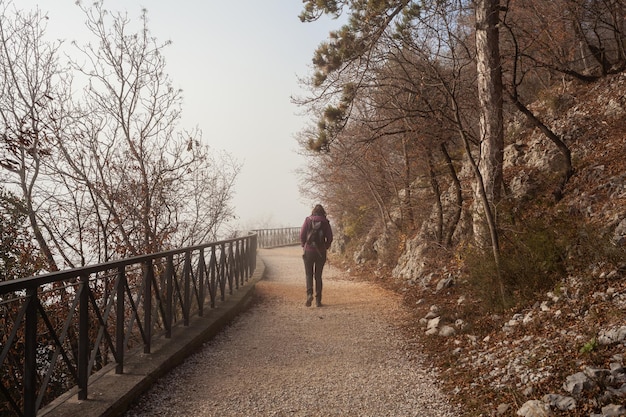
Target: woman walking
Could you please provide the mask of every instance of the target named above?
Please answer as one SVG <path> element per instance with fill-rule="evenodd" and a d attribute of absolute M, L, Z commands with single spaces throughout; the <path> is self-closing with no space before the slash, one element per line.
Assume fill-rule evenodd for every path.
<path fill-rule="evenodd" d="M 301 244 L 304 250 L 303 257 L 305 269 L 307 298 L 305 304 L 307 307 L 311 306 L 313 298 L 313 279 L 315 279 L 315 292 L 316 306 L 321 308 L 322 290 L 322 273 L 327 257 L 327 251 L 330 247 L 333 240 L 332 230 L 323 207 L 318 204 L 313 209 L 311 215 L 306 218 L 301 228 L 300 236 Z"/>

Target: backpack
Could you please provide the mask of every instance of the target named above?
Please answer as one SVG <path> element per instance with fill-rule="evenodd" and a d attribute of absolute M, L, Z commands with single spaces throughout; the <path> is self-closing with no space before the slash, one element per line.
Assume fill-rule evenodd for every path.
<path fill-rule="evenodd" d="M 316 220 L 311 219 L 310 227 L 307 236 L 306 242 L 309 246 L 317 248 L 322 248 L 324 245 L 324 231 L 322 227 L 322 221 Z"/>

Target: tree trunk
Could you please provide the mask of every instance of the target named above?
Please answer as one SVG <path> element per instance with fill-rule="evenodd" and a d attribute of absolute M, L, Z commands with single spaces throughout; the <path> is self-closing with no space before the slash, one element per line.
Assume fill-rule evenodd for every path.
<path fill-rule="evenodd" d="M 441 199 L 441 191 L 437 180 L 433 162 L 432 159 L 432 154 L 428 152 L 427 158 L 429 173 L 429 177 L 432 190 L 435 198 L 435 203 L 437 222 L 435 233 L 437 242 L 441 245 L 443 238 L 443 205 Z"/>
<path fill-rule="evenodd" d="M 503 144 L 503 91 L 499 49 L 499 16 L 500 4 L 499 0 L 476 0 L 476 33 L 478 94 L 480 109 L 480 152 L 479 169 L 484 182 L 484 187 L 488 203 L 493 207 L 500 199 L 502 186 Z M 478 243 L 486 243 L 489 238 L 488 230 L 484 230 L 483 221 L 475 221 L 475 230 Z M 480 217 L 485 214 L 478 203 L 480 199 L 478 187 L 476 187 L 475 194 L 476 208 Z"/>
<path fill-rule="evenodd" d="M 21 145 L 19 151 L 21 162 L 21 166 L 19 170 L 15 171 L 19 175 L 20 181 L 20 187 L 22 191 L 22 196 L 25 203 L 29 221 L 33 234 L 41 252 L 46 260 L 47 266 L 50 272 L 58 271 L 59 269 L 49 245 L 44 236 L 38 220 L 36 210 L 33 203 L 33 188 L 39 174 L 40 161 L 37 153 L 33 151 L 33 167 L 32 178 L 27 178 L 26 160 L 28 151 L 24 145 Z M 38 139 L 34 148 L 36 149 L 39 142 Z"/>
<path fill-rule="evenodd" d="M 461 217 L 463 200 L 461 183 L 458 177 L 451 158 L 443 141 L 440 145 L 440 149 L 446 162 L 446 166 L 448 167 L 455 191 L 455 206 L 452 218 L 450 219 L 446 234 L 443 242 L 446 247 L 451 247 L 454 234 Z"/>
<path fill-rule="evenodd" d="M 406 221 L 403 221 L 403 226 L 408 224 L 410 229 L 415 228 L 415 217 L 413 211 L 412 205 L 411 184 L 412 180 L 411 163 L 407 145 L 407 138 L 403 134 L 402 143 L 404 162 L 404 181 L 405 193 L 401 203 L 402 210 L 403 214 L 406 213 Z"/>

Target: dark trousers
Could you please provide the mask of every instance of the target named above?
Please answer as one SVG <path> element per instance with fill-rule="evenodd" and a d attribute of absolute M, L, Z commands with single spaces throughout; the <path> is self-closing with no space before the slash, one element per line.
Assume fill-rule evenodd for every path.
<path fill-rule="evenodd" d="M 322 292 L 322 273 L 326 260 L 326 252 L 309 251 L 305 251 L 303 255 L 306 279 L 306 286 L 307 296 L 313 296 L 313 278 L 315 278 L 315 293 L 317 302 L 321 302 Z"/>

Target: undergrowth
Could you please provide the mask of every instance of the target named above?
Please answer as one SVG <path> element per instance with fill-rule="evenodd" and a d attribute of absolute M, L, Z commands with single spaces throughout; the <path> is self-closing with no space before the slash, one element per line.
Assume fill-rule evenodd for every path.
<path fill-rule="evenodd" d="M 606 264 L 617 265 L 624 257 L 624 250 L 611 245 L 610 239 L 578 219 L 562 215 L 519 219 L 501 227 L 500 235 L 501 263 L 500 275 L 505 292 L 503 300 L 501 293 L 497 270 L 491 250 L 482 251 L 474 247 L 465 249 L 463 255 L 471 291 L 482 300 L 485 308 L 490 311 L 500 311 L 517 306 L 523 306 L 535 301 L 537 294 L 556 288 L 571 270 L 578 270 L 585 265 L 594 264 Z"/>

